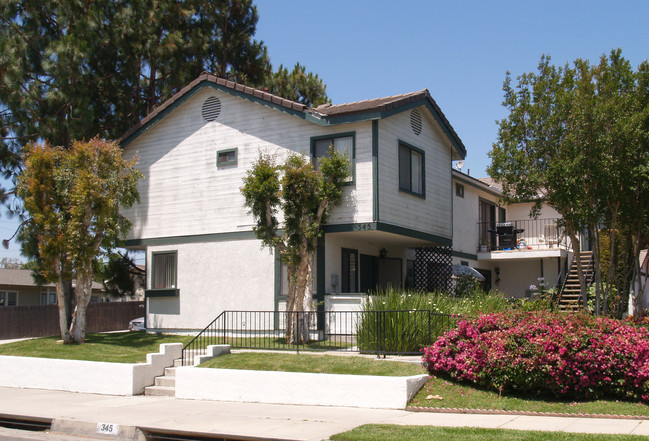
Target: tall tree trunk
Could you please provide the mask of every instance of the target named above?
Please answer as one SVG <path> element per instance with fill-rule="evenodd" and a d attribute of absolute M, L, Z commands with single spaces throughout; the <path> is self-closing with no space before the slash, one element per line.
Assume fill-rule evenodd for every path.
<path fill-rule="evenodd" d="M 71 281 L 64 278 L 61 272 L 59 272 L 55 285 L 56 289 L 58 312 L 59 310 L 59 326 L 62 340 L 66 344 L 72 343 L 73 341 L 69 331 L 70 326 L 71 310 L 72 286 Z"/>
<path fill-rule="evenodd" d="M 82 343 L 85 341 L 86 327 L 86 317 L 87 307 L 91 298 L 92 282 L 92 268 L 87 267 L 77 272 L 75 295 L 76 303 L 73 319 L 70 331 L 71 336 L 74 341 L 78 343 Z"/>
<path fill-rule="evenodd" d="M 596 295 L 595 304 L 595 312 L 596 316 L 599 316 L 601 312 L 601 308 L 602 292 L 606 292 L 602 290 L 602 278 L 601 269 L 600 252 L 599 231 L 596 225 L 591 228 L 592 232 L 595 238 L 595 245 L 593 253 L 594 255 L 595 284 Z M 606 300 L 604 300 L 604 305 L 606 304 Z"/>
<path fill-rule="evenodd" d="M 289 297 L 287 303 L 288 318 L 287 322 L 286 337 L 288 344 L 305 344 L 308 342 L 309 330 L 309 314 L 311 310 L 312 284 L 312 265 L 313 253 L 308 251 L 305 245 L 300 251 L 300 262 L 293 271 L 289 271 L 289 275 L 294 274 L 289 279 Z"/>

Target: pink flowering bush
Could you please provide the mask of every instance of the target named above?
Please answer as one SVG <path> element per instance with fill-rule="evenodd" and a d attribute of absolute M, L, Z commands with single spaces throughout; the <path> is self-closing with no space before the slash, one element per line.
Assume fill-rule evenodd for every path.
<path fill-rule="evenodd" d="M 457 329 L 450 331 L 441 337 L 430 348 L 424 348 L 423 363 L 431 374 L 444 374 L 455 379 L 502 391 L 513 391 L 575 399 L 617 398 L 649 402 L 649 331 L 645 328 L 632 326 L 617 320 L 579 315 L 566 315 L 540 311 L 534 312 L 518 311 L 483 315 L 473 320 L 460 322 Z"/>

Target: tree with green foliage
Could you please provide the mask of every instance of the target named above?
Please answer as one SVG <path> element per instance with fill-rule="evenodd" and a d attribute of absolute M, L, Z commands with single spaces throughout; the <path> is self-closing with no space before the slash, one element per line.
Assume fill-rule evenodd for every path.
<path fill-rule="evenodd" d="M 312 295 L 313 258 L 322 232 L 322 225 L 326 222 L 331 210 L 342 202 L 343 187 L 349 174 L 349 158 L 335 150 L 332 145 L 327 156 L 318 159 L 317 171 L 311 162 L 302 155 L 290 154 L 284 164 L 278 164 L 275 156 L 262 153 L 244 178 L 244 184 L 241 190 L 245 198 L 245 204 L 255 221 L 254 231 L 262 246 L 277 251 L 282 262 L 286 264 L 289 283 L 287 306 L 286 310 L 295 318 L 305 311 L 309 311 Z M 286 338 L 289 343 L 305 343 L 309 337 L 302 332 L 294 332 L 294 320 L 288 320 Z M 306 326 L 301 326 L 302 330 L 306 332 Z M 282 222 L 277 218 L 282 215 Z"/>
<path fill-rule="evenodd" d="M 55 284 L 59 309 L 61 337 L 65 343 L 83 343 L 85 339 L 86 319 L 86 309 L 90 300 L 93 278 L 93 261 L 104 252 L 116 248 L 118 240 L 130 229 L 130 221 L 120 214 L 119 207 L 128 208 L 139 199 L 136 182 L 144 175 L 135 168 L 136 160 L 124 161 L 120 147 L 116 144 L 95 138 L 87 142 L 73 142 L 69 150 L 64 148 L 30 144 L 25 147 L 24 159 L 25 167 L 19 178 L 17 190 L 30 217 L 24 228 L 27 235 L 34 239 L 45 280 Z M 69 281 L 75 278 L 77 283 L 74 292 L 74 310 L 71 314 L 68 310 L 72 294 Z M 70 314 L 73 320 L 68 324 Z"/>
<path fill-rule="evenodd" d="M 287 99 L 307 105 L 315 107 L 328 102 L 328 98 L 326 94 L 326 87 L 319 78 L 317 74 L 307 73 L 305 67 L 297 63 L 294 68 L 290 73 L 283 65 L 279 66 L 278 70 L 268 77 L 264 85 L 268 88 L 269 92 Z"/>
<path fill-rule="evenodd" d="M 282 70 L 273 76 L 265 45 L 254 38 L 258 15 L 252 0 L 99 0 L 83 2 L 60 0 L 8 0 L 0 3 L 0 120 L 0 172 L 10 178 L 20 170 L 22 149 L 26 144 L 43 141 L 68 148 L 73 139 L 89 139 L 95 136 L 115 140 L 161 103 L 205 71 L 254 87 L 268 86 L 271 93 L 284 93 L 274 78 L 287 76 Z M 317 101 L 319 90 L 324 94 L 324 86 L 318 77 L 306 73 L 302 67 L 299 88 L 307 104 Z M 9 189 L 0 189 L 0 196 L 6 199 Z"/>
<path fill-rule="evenodd" d="M 137 266 L 129 256 L 128 254 L 117 251 L 107 251 L 102 261 L 96 260 L 96 267 L 95 272 L 97 275 L 96 279 L 103 285 L 105 292 L 113 298 L 130 297 L 134 296 L 137 288 L 135 279 L 139 279 L 140 286 L 144 286 L 145 280 L 145 270 Z"/>
<path fill-rule="evenodd" d="M 634 254 L 637 258 L 647 225 L 644 200 L 649 186 L 646 173 L 649 162 L 647 86 L 647 61 L 635 72 L 617 49 L 611 52 L 610 57 L 602 56 L 597 66 L 579 58 L 572 66 L 557 67 L 551 64 L 549 56 L 542 56 L 537 73 L 527 73 L 518 77 L 518 85 L 512 86 L 509 73 L 504 84 L 505 99 L 503 103 L 510 115 L 499 122 L 498 139 L 489 154 L 492 160 L 487 173 L 503 184 L 503 198 L 510 202 L 529 200 L 536 202 L 532 214 L 537 216 L 542 203 L 547 203 L 561 214 L 575 254 L 581 251 L 579 236 L 582 230 L 589 230 L 593 237 L 597 287 L 597 311 L 607 312 L 607 303 L 599 304 L 602 281 L 598 235 L 602 225 L 607 226 L 610 234 L 611 253 L 615 252 L 616 231 L 632 225 L 636 245 Z M 582 303 L 587 308 L 586 288 L 582 282 Z M 578 259 L 579 276 L 583 280 L 583 270 Z M 612 277 L 615 268 L 609 267 L 608 274 Z M 616 258 L 610 258 L 611 266 Z"/>

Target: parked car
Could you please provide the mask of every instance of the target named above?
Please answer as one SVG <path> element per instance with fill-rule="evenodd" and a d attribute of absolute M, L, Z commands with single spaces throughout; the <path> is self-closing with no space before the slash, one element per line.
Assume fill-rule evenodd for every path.
<path fill-rule="evenodd" d="M 131 320 L 128 327 L 129 331 L 143 331 L 145 330 L 144 321 L 144 317 L 142 317 Z"/>

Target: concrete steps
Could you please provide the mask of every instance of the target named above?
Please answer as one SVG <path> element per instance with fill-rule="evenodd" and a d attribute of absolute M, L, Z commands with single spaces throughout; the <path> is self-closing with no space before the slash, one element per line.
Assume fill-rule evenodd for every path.
<path fill-rule="evenodd" d="M 149 396 L 175 396 L 175 372 L 176 368 L 175 367 L 171 368 L 165 368 L 164 375 L 155 378 L 154 386 L 145 387 L 144 395 Z"/>

